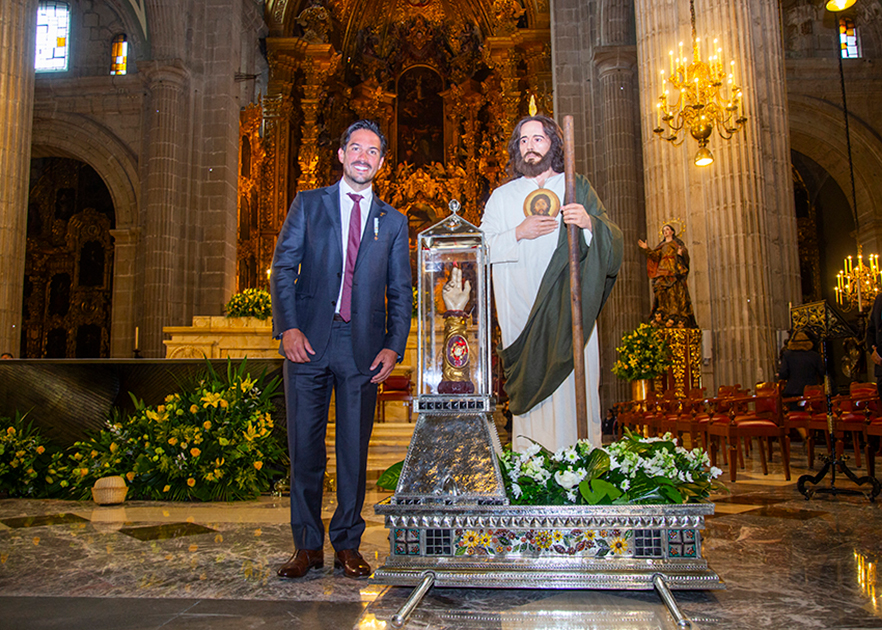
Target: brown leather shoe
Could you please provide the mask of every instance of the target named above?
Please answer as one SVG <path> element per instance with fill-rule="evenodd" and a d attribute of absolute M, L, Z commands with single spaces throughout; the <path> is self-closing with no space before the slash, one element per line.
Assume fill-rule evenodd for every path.
<path fill-rule="evenodd" d="M 303 577 L 311 568 L 323 568 L 323 549 L 309 550 L 302 549 L 296 551 L 288 561 L 278 569 L 277 573 L 279 577 L 291 579 Z"/>
<path fill-rule="evenodd" d="M 345 576 L 354 579 L 360 579 L 368 577 L 372 572 L 371 568 L 361 555 L 358 550 L 352 550 L 348 549 L 335 552 L 335 568 L 342 568 Z"/>

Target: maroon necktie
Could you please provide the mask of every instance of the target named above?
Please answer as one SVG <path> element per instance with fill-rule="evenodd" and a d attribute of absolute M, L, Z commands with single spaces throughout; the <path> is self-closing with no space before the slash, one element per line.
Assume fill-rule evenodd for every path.
<path fill-rule="evenodd" d="M 351 193 L 346 193 L 354 202 L 351 210 L 348 236 L 346 260 L 339 314 L 344 321 L 349 322 L 351 317 L 351 296 L 354 270 L 361 238 L 361 215 L 360 202 L 363 196 Z"/>

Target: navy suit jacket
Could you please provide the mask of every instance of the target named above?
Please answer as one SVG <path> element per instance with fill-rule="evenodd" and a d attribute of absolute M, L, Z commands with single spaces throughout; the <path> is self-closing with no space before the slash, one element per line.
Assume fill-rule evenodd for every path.
<path fill-rule="evenodd" d="M 343 273 L 343 255 L 338 183 L 331 186 L 298 193 L 291 206 L 277 241 L 272 268 L 271 281 L 274 336 L 279 339 L 285 330 L 296 328 L 304 333 L 318 357 L 327 349 Z M 397 353 L 399 362 L 403 356 L 411 321 L 413 298 L 408 239 L 408 224 L 405 216 L 373 195 L 354 270 L 351 304 L 351 329 L 355 361 L 360 373 L 369 374 L 371 364 L 381 350 L 387 348 Z"/>
<path fill-rule="evenodd" d="M 878 294 L 875 299 L 867 326 L 866 337 L 866 351 L 872 353 L 874 345 L 877 349 L 877 352 L 882 356 L 882 294 Z M 882 367 L 873 363 L 875 376 L 882 377 Z"/>

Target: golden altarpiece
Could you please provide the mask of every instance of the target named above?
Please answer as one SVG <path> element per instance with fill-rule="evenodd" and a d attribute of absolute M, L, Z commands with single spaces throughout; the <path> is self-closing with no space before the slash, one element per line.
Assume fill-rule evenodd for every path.
<path fill-rule="evenodd" d="M 341 175 L 335 153 L 340 135 L 351 122 L 365 117 L 378 121 L 390 141 L 384 166 L 374 184 L 379 195 L 409 217 L 412 249 L 418 233 L 439 220 L 451 198 L 461 199 L 468 220 L 478 224 L 483 201 L 504 177 L 508 136 L 532 96 L 542 112 L 551 113 L 550 9 L 548 0 L 480 0 L 472 2 L 390 0 L 362 3 L 351 0 L 268 0 L 264 14 L 270 31 L 265 44 L 270 67 L 267 94 L 241 112 L 237 289 L 266 286 L 276 238 L 296 191 L 332 184 Z"/>

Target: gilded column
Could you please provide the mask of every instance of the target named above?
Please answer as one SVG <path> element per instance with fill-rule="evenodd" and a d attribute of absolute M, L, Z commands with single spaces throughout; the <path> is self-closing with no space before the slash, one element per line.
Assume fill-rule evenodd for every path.
<path fill-rule="evenodd" d="M 34 67 L 37 1 L 33 0 L 6 0 L 0 13 L 0 122 L 0 232 L 0 251 L 4 252 L 0 260 L 0 352 L 10 352 L 19 357 L 21 344 L 21 328 L 28 197 L 34 93 Z"/>
<path fill-rule="evenodd" d="M 710 41 L 717 37 L 726 60 L 735 59 L 736 82 L 744 89 L 744 109 L 748 119 L 743 131 L 727 142 L 715 134 L 708 145 L 716 159 L 710 167 L 696 168 L 692 161 L 698 145 L 689 137 L 679 148 L 657 139 L 651 131 L 655 124 L 655 99 L 663 89 L 658 76 L 669 64 L 668 53 L 680 41 L 690 41 L 689 5 L 671 0 L 636 0 L 640 87 L 648 225 L 655 226 L 668 217 L 681 217 L 686 223 L 685 241 L 691 254 L 691 286 L 698 325 L 713 332 L 713 359 L 705 374 L 705 386 L 740 384 L 747 387 L 775 377 L 777 349 L 775 332 L 788 327 L 788 302 L 798 301 L 799 290 L 796 227 L 792 187 L 784 73 L 778 4 L 762 0 L 707 0 L 697 6 L 696 25 L 698 36 Z"/>
<path fill-rule="evenodd" d="M 182 140 L 185 134 L 186 101 L 185 90 L 188 80 L 188 72 L 178 63 L 141 62 L 138 69 L 147 77 L 149 96 L 146 125 L 147 133 L 145 168 L 144 259 L 143 309 L 139 322 L 141 348 L 145 357 L 163 357 L 162 326 L 183 325 L 183 285 L 181 263 L 185 243 L 183 237 L 185 219 L 183 207 L 183 190 L 188 174 L 185 148 Z"/>
<path fill-rule="evenodd" d="M 298 158 L 301 173 L 297 184 L 297 190 L 309 190 L 319 186 L 318 169 L 319 164 L 318 143 L 319 128 L 318 121 L 318 114 L 323 105 L 327 87 L 327 80 L 335 69 L 340 57 L 330 44 L 309 44 L 300 65 L 305 78 L 301 86 L 302 94 L 300 102 L 302 114 L 302 134 Z"/>
<path fill-rule="evenodd" d="M 502 122 L 503 138 L 507 141 L 518 120 L 521 95 L 518 88 L 519 80 L 517 69 L 518 63 L 518 55 L 511 37 L 488 37 L 485 42 L 489 52 L 487 62 L 496 72 L 500 82 L 500 95 L 503 115 Z"/>
<path fill-rule="evenodd" d="M 537 111 L 553 117 L 553 82 L 551 64 L 551 51 L 548 41 L 549 35 L 548 31 L 538 31 L 539 38 L 526 40 L 520 46 L 523 51 L 524 59 L 527 70 L 526 78 L 528 85 L 529 92 L 536 97 Z"/>
<path fill-rule="evenodd" d="M 267 94 L 262 103 L 263 116 L 262 147 L 264 159 L 260 166 L 257 205 L 259 235 L 256 255 L 258 269 L 265 270 L 270 268 L 277 235 L 285 219 L 293 190 L 290 184 L 290 173 L 292 169 L 291 140 L 294 111 L 293 94 L 297 55 L 306 46 L 306 42 L 297 38 L 267 38 L 267 44 L 270 75 Z"/>
<path fill-rule="evenodd" d="M 260 233 L 258 247 L 257 260 L 259 269 L 270 269 L 276 239 L 288 211 L 290 155 L 290 132 L 293 107 L 290 95 L 283 93 L 265 97 L 263 101 L 263 119 L 264 131 L 262 148 L 265 156 L 260 168 L 260 197 L 257 202 L 258 208 L 258 224 Z"/>

